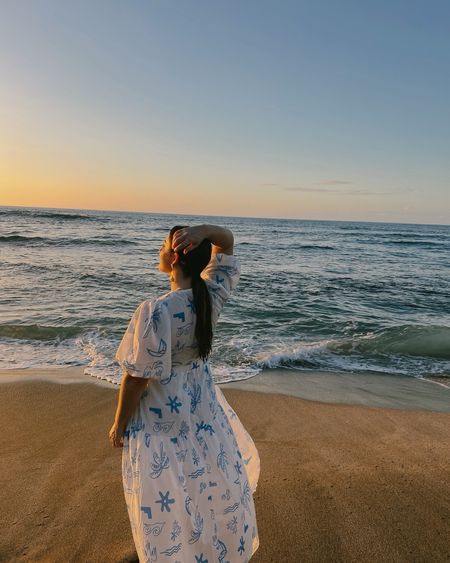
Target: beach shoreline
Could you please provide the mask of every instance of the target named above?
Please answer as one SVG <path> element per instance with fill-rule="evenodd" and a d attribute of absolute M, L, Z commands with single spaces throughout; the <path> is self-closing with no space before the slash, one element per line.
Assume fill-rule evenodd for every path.
<path fill-rule="evenodd" d="M 261 546 L 252 558 L 252 563 L 311 561 L 446 561 L 449 487 L 447 475 L 450 450 L 448 431 L 449 413 L 318 402 L 284 394 L 237 389 L 224 384 L 219 387 L 254 440 L 261 459 L 260 480 L 254 495 Z M 114 415 L 119 387 L 105 382 L 80 380 L 78 367 L 67 370 L 42 370 L 21 381 L 0 379 L 1 422 L 3 426 L 0 477 L 3 487 L 1 512 L 4 525 L 0 527 L 0 560 L 40 562 L 77 561 L 116 562 L 137 561 L 124 499 L 121 478 L 121 449 L 109 446 L 108 434 Z"/>
<path fill-rule="evenodd" d="M 423 378 L 365 372 L 328 372 L 316 370 L 303 370 L 274 368 L 265 370 L 254 376 L 245 379 L 216 384 L 222 389 L 235 389 L 245 391 L 282 394 L 325 403 L 371 406 L 375 407 L 396 408 L 404 410 L 426 410 L 440 412 L 450 412 L 450 388 L 446 383 Z M 33 368 L 9 370 L 0 370 L 0 383 L 27 381 L 54 381 L 62 384 L 79 383 L 89 383 L 105 388 L 118 389 L 119 385 L 97 377 L 83 373 L 85 368 L 77 366 L 65 368 Z"/>

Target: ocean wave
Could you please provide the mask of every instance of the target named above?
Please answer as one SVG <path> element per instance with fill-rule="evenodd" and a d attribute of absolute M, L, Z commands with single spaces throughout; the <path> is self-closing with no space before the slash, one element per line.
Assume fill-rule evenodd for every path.
<path fill-rule="evenodd" d="M 417 231 L 390 231 L 388 230 L 384 232 L 382 231 L 366 231 L 366 235 L 367 234 L 373 237 L 391 239 L 395 238 L 406 239 L 410 238 L 417 239 L 428 239 L 438 235 L 439 237 L 443 236 L 443 232 L 436 233 L 435 231 L 427 230 L 426 232 L 420 233 Z"/>
<path fill-rule="evenodd" d="M 367 335 L 344 341 L 338 341 L 333 343 L 330 348 L 342 352 L 353 351 L 365 354 L 399 354 L 416 357 L 423 357 L 441 360 L 450 360 L 450 327 L 436 325 L 426 326 L 401 325 L 380 330 Z"/>
<path fill-rule="evenodd" d="M 431 240 L 431 242 L 437 242 L 438 245 L 446 241 L 450 233 L 448 231 L 444 233 L 444 232 L 429 231 L 421 233 L 417 232 L 398 231 L 394 232 L 386 231 L 388 232 L 373 231 L 365 229 L 354 231 L 341 231 L 341 228 L 338 234 L 341 237 L 354 237 L 358 242 L 373 243 L 386 243 L 399 241 L 414 244 Z"/>
<path fill-rule="evenodd" d="M 335 247 L 327 245 L 321 245 L 305 244 L 296 245 L 298 249 L 299 248 L 303 250 L 335 250 Z"/>
<path fill-rule="evenodd" d="M 137 245 L 138 242 L 126 239 L 97 239 L 93 238 L 89 239 L 82 239 L 78 238 L 74 239 L 63 238 L 57 239 L 53 239 L 37 236 L 9 235 L 0 236 L 0 244 L 8 244 L 42 246 L 67 246 L 94 245 L 106 246 L 129 245 Z"/>
<path fill-rule="evenodd" d="M 36 218 L 56 219 L 63 220 L 99 220 L 106 219 L 103 217 L 83 214 L 73 213 L 61 213 L 50 211 L 46 212 L 41 210 L 37 211 L 30 210 L 12 209 L 0 209 L 0 215 L 13 216 L 20 216 Z"/>
<path fill-rule="evenodd" d="M 73 338 L 83 333 L 85 329 L 82 327 L 65 327 L 43 326 L 35 324 L 31 325 L 0 325 L 0 337 L 21 340 L 49 340 L 60 341 Z"/>
<path fill-rule="evenodd" d="M 30 237 L 19 235 L 2 235 L 4 236 L 0 236 L 0 243 L 24 243 L 26 244 L 30 242 L 32 243 L 36 242 L 45 241 L 46 239 L 42 237 L 34 236 Z"/>
<path fill-rule="evenodd" d="M 383 243 L 389 245 L 393 245 L 416 246 L 431 247 L 436 246 L 447 246 L 447 243 L 438 241 L 426 240 L 390 240 Z"/>
<path fill-rule="evenodd" d="M 345 369 L 346 364 L 355 366 L 355 362 L 346 361 L 352 359 L 358 358 L 364 363 L 357 366 L 367 369 L 380 370 L 380 366 L 387 371 L 399 371 L 398 366 L 405 360 L 409 359 L 416 363 L 418 359 L 432 360 L 434 364 L 441 362 L 447 366 L 450 359 L 450 327 L 442 326 L 420 326 L 403 325 L 388 328 L 362 335 L 355 336 L 348 338 L 335 338 L 325 339 L 314 342 L 304 342 L 288 346 L 282 345 L 281 350 L 268 352 L 257 358 L 256 365 L 263 368 L 272 368 L 290 366 L 318 369 L 333 364 Z M 340 356 L 341 360 L 336 361 L 336 357 Z"/>
<path fill-rule="evenodd" d="M 263 246 L 263 244 L 262 243 L 246 241 L 244 241 L 240 242 L 234 243 L 234 246 Z"/>

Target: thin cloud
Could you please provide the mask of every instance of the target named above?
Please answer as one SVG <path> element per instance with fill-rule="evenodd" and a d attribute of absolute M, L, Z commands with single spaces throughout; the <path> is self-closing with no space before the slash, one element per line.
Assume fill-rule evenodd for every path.
<path fill-rule="evenodd" d="M 303 192 L 312 193 L 332 193 L 338 195 L 393 195 L 400 192 L 379 192 L 375 191 L 359 190 L 355 189 L 342 191 L 342 190 L 337 191 L 332 189 L 322 188 L 315 188 L 293 187 L 283 188 L 287 191 Z"/>
<path fill-rule="evenodd" d="M 304 192 L 325 193 L 337 193 L 336 191 L 331 189 L 317 188 L 294 187 L 293 187 L 288 187 L 284 188 L 287 191 Z"/>
<path fill-rule="evenodd" d="M 338 189 L 330 187 L 305 187 L 301 186 L 285 187 L 278 183 L 261 183 L 262 186 L 276 187 L 286 191 L 306 193 L 315 193 L 319 194 L 326 193 L 331 193 L 337 195 L 382 195 L 393 195 L 403 193 L 399 191 L 382 192 L 360 189 L 356 188 L 356 187 L 348 189 Z M 316 182 L 316 184 L 323 185 L 343 186 L 352 185 L 354 182 L 343 180 L 331 180 L 324 182 Z"/>
<path fill-rule="evenodd" d="M 331 180 L 324 180 L 326 181 L 315 182 L 315 184 L 322 185 L 350 185 L 354 183 L 352 181 L 344 180 L 333 179 Z"/>

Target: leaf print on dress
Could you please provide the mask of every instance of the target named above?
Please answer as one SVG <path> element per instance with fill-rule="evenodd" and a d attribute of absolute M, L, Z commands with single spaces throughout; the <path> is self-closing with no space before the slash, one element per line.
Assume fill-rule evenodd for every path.
<path fill-rule="evenodd" d="M 189 425 L 187 424 L 185 420 L 183 420 L 181 424 L 180 429 L 178 435 L 182 438 L 186 440 L 190 429 Z"/>
<path fill-rule="evenodd" d="M 189 495 L 188 495 L 185 500 L 185 508 L 187 513 L 191 516 L 190 503 L 191 505 L 192 499 Z"/>
<path fill-rule="evenodd" d="M 250 513 L 250 507 L 249 505 L 250 501 L 251 493 L 249 485 L 248 480 L 246 480 L 242 490 L 241 497 L 241 503 L 248 512 Z"/>
<path fill-rule="evenodd" d="M 201 387 L 199 383 L 194 382 L 192 386 L 189 386 L 186 382 L 183 386 L 183 388 L 191 398 L 190 411 L 192 413 L 194 413 L 198 405 L 201 401 Z"/>
<path fill-rule="evenodd" d="M 160 446 L 159 454 L 156 452 L 153 453 L 154 462 L 151 463 L 152 470 L 150 475 L 153 479 L 158 478 L 161 474 L 163 470 L 169 468 L 169 459 L 166 453 L 163 448 L 163 444 L 161 441 Z"/>
<path fill-rule="evenodd" d="M 157 553 L 156 548 L 155 546 L 151 546 L 150 542 L 146 542 L 144 550 L 145 554 L 145 563 L 152 563 L 156 561 L 157 561 Z"/>
<path fill-rule="evenodd" d="M 220 443 L 220 451 L 217 457 L 217 466 L 224 471 L 227 477 L 229 476 L 228 474 L 228 470 L 227 466 L 229 463 L 228 459 L 227 454 L 222 443 Z"/>
<path fill-rule="evenodd" d="M 178 475 L 178 480 L 183 489 L 183 492 L 187 493 L 186 484 L 186 477 L 183 475 Z"/>
<path fill-rule="evenodd" d="M 145 329 L 143 335 L 144 338 L 148 337 L 148 335 L 151 328 L 155 333 L 156 333 L 158 329 L 158 324 L 161 320 L 161 307 L 158 303 L 153 311 L 150 317 L 150 319 L 146 319 L 145 325 Z"/>
<path fill-rule="evenodd" d="M 199 539 L 201 534 L 203 530 L 203 519 L 201 516 L 200 512 L 198 510 L 198 506 L 196 506 L 195 516 L 194 521 L 194 530 L 191 531 L 191 537 L 188 541 L 190 544 L 195 543 Z"/>
<path fill-rule="evenodd" d="M 201 447 L 202 447 L 201 452 L 205 460 L 207 458 L 208 446 L 203 436 L 201 436 L 196 433 L 195 432 L 195 436 L 197 440 Z"/>

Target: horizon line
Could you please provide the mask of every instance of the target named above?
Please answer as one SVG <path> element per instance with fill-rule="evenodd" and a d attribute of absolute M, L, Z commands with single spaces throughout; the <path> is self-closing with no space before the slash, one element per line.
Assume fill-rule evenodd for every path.
<path fill-rule="evenodd" d="M 411 225 L 436 226 L 450 226 L 450 223 L 422 223 L 412 222 L 384 221 L 353 220 L 339 219 L 313 219 L 297 218 L 275 217 L 246 216 L 232 215 L 195 214 L 168 212 L 156 212 L 144 211 L 103 209 L 83 208 L 51 207 L 36 206 L 16 205 L 5 205 L 1 204 L 0 208 L 16 208 L 54 210 L 79 211 L 88 211 L 114 213 L 129 213 L 153 215 L 173 215 L 205 217 L 217 217 L 243 219 L 254 219 L 271 220 L 294 221 L 332 222 L 355 223 L 384 224 Z"/>

